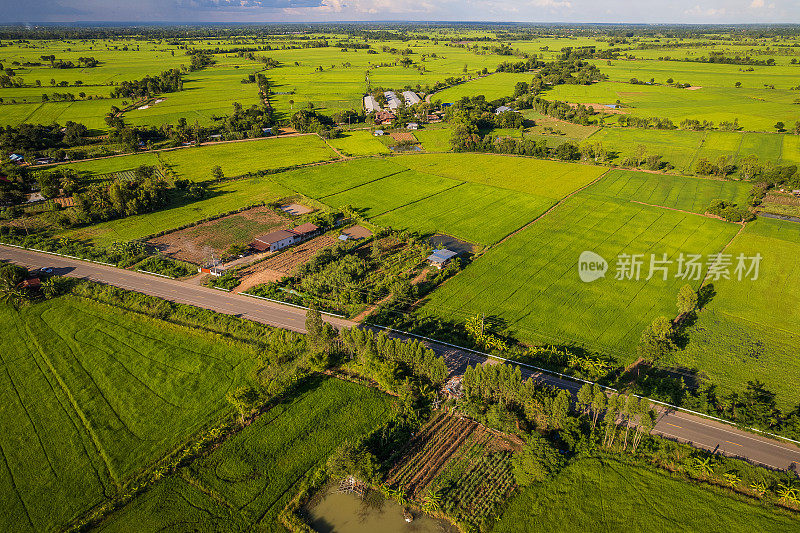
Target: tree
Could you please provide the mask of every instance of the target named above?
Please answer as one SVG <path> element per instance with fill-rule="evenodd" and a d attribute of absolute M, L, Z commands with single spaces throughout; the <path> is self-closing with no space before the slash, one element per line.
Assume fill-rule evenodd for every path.
<path fill-rule="evenodd" d="M 735 87 L 737 88 L 740 88 L 742 84 L 740 81 L 738 81 L 735 83 Z"/>
<path fill-rule="evenodd" d="M 780 132 L 784 131 L 785 125 L 783 122 L 779 121 L 778 120 L 774 126 L 777 131 Z"/>
<path fill-rule="evenodd" d="M 672 325 L 671 321 L 663 316 L 659 316 L 644 330 L 637 347 L 637 353 L 640 358 L 652 364 L 656 364 L 665 356 L 675 348 Z"/>
<path fill-rule="evenodd" d="M 513 456 L 512 461 L 515 479 L 520 486 L 527 486 L 537 482 L 542 482 L 555 474 L 564 463 L 560 453 L 545 439 L 537 434 L 532 434 L 521 451 Z"/>
<path fill-rule="evenodd" d="M 222 169 L 221 169 L 220 165 L 216 165 L 212 168 L 211 173 L 213 178 L 218 182 L 219 182 L 224 178 L 224 174 Z"/>
<path fill-rule="evenodd" d="M 698 296 L 696 291 L 692 288 L 690 284 L 685 284 L 679 290 L 676 304 L 680 314 L 683 315 L 690 313 L 696 309 L 698 301 Z"/>
<path fill-rule="evenodd" d="M 246 415 L 252 411 L 259 400 L 260 396 L 258 390 L 253 387 L 240 387 L 227 393 L 226 397 L 230 404 L 235 408 L 239 415 L 239 420 L 241 425 L 244 425 Z"/>

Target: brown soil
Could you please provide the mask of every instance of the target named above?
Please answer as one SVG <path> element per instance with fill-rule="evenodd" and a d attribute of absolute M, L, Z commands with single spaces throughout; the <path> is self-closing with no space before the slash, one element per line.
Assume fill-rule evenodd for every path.
<path fill-rule="evenodd" d="M 577 107 L 578 105 L 582 105 L 585 107 L 593 107 L 594 111 L 599 113 L 616 114 L 627 114 L 628 112 L 625 108 L 620 108 L 614 109 L 606 107 L 606 105 L 597 103 L 588 103 L 574 104 L 570 103 L 569 105 L 573 107 Z"/>
<path fill-rule="evenodd" d="M 293 216 L 297 216 L 310 213 L 314 211 L 314 209 L 310 207 L 300 204 L 294 203 L 282 205 L 279 208 L 288 214 Z"/>
<path fill-rule="evenodd" d="M 283 252 L 249 267 L 242 271 L 242 280 L 236 291 L 241 292 L 259 284 L 275 281 L 293 273 L 298 267 L 308 261 L 321 249 L 334 245 L 337 241 L 337 237 L 331 234 L 327 234 L 297 245 Z"/>
<path fill-rule="evenodd" d="M 800 206 L 800 198 L 793 196 L 786 195 L 780 194 L 767 194 L 764 199 L 764 204 L 769 203 L 782 205 L 795 206 Z"/>
<path fill-rule="evenodd" d="M 701 86 L 691 86 L 684 89 L 689 90 L 698 90 L 704 88 Z"/>
<path fill-rule="evenodd" d="M 389 135 L 397 142 L 406 141 L 415 143 L 418 142 L 416 138 L 412 133 L 408 132 L 394 132 Z"/>
<path fill-rule="evenodd" d="M 164 254 L 173 258 L 197 264 L 209 259 L 212 251 L 218 257 L 233 244 L 249 244 L 257 236 L 288 226 L 288 219 L 276 213 L 267 207 L 261 206 L 207 222 L 188 228 L 172 232 L 148 241 L 148 244 L 155 246 Z"/>

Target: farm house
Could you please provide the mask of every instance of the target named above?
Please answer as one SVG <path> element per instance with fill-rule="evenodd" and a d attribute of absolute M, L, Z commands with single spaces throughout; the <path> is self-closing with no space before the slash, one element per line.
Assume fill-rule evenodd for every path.
<path fill-rule="evenodd" d="M 402 94 L 404 99 L 405 105 L 410 106 L 419 103 L 421 100 L 419 96 L 415 92 L 411 91 L 404 91 Z"/>
<path fill-rule="evenodd" d="M 384 91 L 384 95 L 387 101 L 387 106 L 392 110 L 399 108 L 400 104 L 400 100 L 396 94 L 392 91 Z"/>
<path fill-rule="evenodd" d="M 315 224 L 306 223 L 291 229 L 277 230 L 263 236 L 256 237 L 251 246 L 259 252 L 268 251 L 276 251 L 304 241 L 318 234 L 319 229 Z"/>
<path fill-rule="evenodd" d="M 458 255 L 458 253 L 447 249 L 439 249 L 434 251 L 427 259 L 431 265 L 440 269 L 448 264 L 450 260 Z"/>
<path fill-rule="evenodd" d="M 379 104 L 375 98 L 371 95 L 364 96 L 364 107 L 367 113 L 379 111 L 381 109 Z"/>
<path fill-rule="evenodd" d="M 513 109 L 507 106 L 500 106 L 495 110 L 495 114 L 498 115 L 504 113 L 504 112 L 513 111 Z"/>
<path fill-rule="evenodd" d="M 418 123 L 415 122 L 411 122 L 407 124 L 406 128 L 409 130 L 418 130 L 419 127 Z"/>

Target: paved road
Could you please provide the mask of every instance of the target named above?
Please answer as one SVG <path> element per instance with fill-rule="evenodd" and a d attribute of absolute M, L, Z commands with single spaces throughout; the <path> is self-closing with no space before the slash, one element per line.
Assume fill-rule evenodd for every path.
<path fill-rule="evenodd" d="M 164 278 L 118 268 L 0 245 L 0 260 L 7 260 L 33 268 L 51 267 L 54 273 L 96 281 L 186 304 L 193 305 L 304 333 L 305 310 Z M 654 433 L 718 453 L 739 457 L 776 469 L 800 468 L 800 448 L 790 443 L 771 439 L 737 429 L 732 426 L 687 413 L 658 407 L 660 415 Z M 445 358 L 451 370 L 460 371 L 468 365 L 487 362 L 482 355 L 436 343 L 427 343 L 439 354 Z M 575 393 L 583 384 L 521 367 L 523 375 Z M 326 315 L 325 320 L 338 327 L 353 327 L 354 322 Z"/>

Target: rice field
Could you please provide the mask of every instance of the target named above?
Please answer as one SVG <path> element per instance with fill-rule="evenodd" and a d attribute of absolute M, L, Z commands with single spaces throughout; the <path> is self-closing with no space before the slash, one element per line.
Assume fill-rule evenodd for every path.
<path fill-rule="evenodd" d="M 679 529 L 685 531 L 724 531 L 734 533 L 745 533 L 755 530 L 787 533 L 797 529 L 796 519 L 785 513 L 780 513 L 674 478 L 661 471 L 620 463 L 612 458 L 586 457 L 573 462 L 551 480 L 524 489 L 514 497 L 491 531 L 495 533 L 521 533 L 545 531 L 560 532 L 585 531 L 636 531 L 644 533 L 657 533 Z"/>
<path fill-rule="evenodd" d="M 532 225 L 491 249 L 457 276 L 435 291 L 420 312 L 461 322 L 478 313 L 485 313 L 492 323 L 526 342 L 573 344 L 612 355 L 622 362 L 631 362 L 641 332 L 657 315 L 674 316 L 677 291 L 685 281 L 674 278 L 675 266 L 665 281 L 659 271 L 648 281 L 650 254 L 660 258 L 665 252 L 674 262 L 680 252 L 698 254 L 717 253 L 736 233 L 738 226 L 697 215 L 643 205 L 613 198 L 601 198 L 589 193 L 580 193 L 565 201 Z M 578 258 L 583 251 L 594 251 L 610 263 L 606 276 L 591 283 L 582 283 L 577 272 Z M 618 255 L 646 254 L 639 278 L 617 280 Z"/>
<path fill-rule="evenodd" d="M 372 389 L 337 379 L 314 378 L 286 401 L 277 405 L 209 455 L 199 459 L 176 475 L 171 476 L 115 514 L 100 527 L 100 531 L 128 531 L 135 529 L 162 530 L 201 531 L 235 530 L 286 531 L 278 521 L 278 516 L 305 478 L 324 462 L 345 439 L 355 440 L 385 423 L 391 416 L 390 398 Z M 355 405 L 359 406 L 355 413 L 351 407 Z"/>
<path fill-rule="evenodd" d="M 350 132 L 343 132 L 342 136 L 328 141 L 330 145 L 346 156 L 359 156 L 383 154 L 391 153 L 388 147 L 374 137 L 371 131 L 354 131 Z"/>
<path fill-rule="evenodd" d="M 243 383 L 251 365 L 245 352 L 218 338 L 68 296 L 12 311 L 8 306 L 0 306 L 0 318 L 5 326 L 2 359 L 2 410 L 0 439 L 5 465 L 0 477 L 3 495 L 0 505 L 0 528 L 6 531 L 39 531 L 58 530 L 81 513 L 113 496 L 131 478 L 195 432 L 230 409 L 225 398 L 226 391 Z"/>
<path fill-rule="evenodd" d="M 795 355 L 800 336 L 796 328 L 800 320 L 800 295 L 796 289 L 800 283 L 800 269 L 796 259 L 800 253 L 800 224 L 772 219 L 761 218 L 751 223 L 734 239 L 726 253 L 730 253 L 733 261 L 740 254 L 750 257 L 762 254 L 758 280 L 721 279 L 712 282 L 716 294 L 707 307 L 699 315 L 697 323 L 689 332 L 689 343 L 685 350 L 675 353 L 671 362 L 689 368 L 695 368 L 724 391 L 741 390 L 749 380 L 758 380 L 777 393 L 778 402 L 786 406 L 794 406 L 800 391 L 800 362 Z"/>

